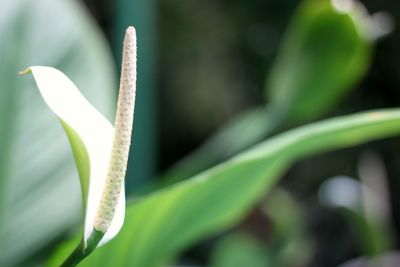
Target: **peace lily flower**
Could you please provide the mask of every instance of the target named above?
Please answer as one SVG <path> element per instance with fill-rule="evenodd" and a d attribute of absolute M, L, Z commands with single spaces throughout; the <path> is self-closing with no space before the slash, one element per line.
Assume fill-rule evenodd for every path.
<path fill-rule="evenodd" d="M 85 213 L 85 220 L 83 237 L 80 245 L 64 264 L 66 266 L 74 266 L 98 246 L 104 244 L 113 238 L 118 233 L 122 226 L 125 214 L 125 201 L 124 182 L 131 139 L 131 134 L 133 121 L 136 85 L 136 33 L 134 27 L 129 27 L 126 32 L 124 43 L 121 75 L 118 102 L 115 121 L 115 127 L 85 99 L 70 79 L 61 72 L 51 67 L 33 66 L 21 73 L 32 73 L 41 94 L 50 109 L 57 115 L 69 138 L 80 177 Z"/>

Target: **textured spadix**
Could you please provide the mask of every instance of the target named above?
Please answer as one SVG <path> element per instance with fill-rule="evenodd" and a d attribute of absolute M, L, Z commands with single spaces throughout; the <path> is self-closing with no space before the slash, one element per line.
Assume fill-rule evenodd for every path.
<path fill-rule="evenodd" d="M 49 107 L 59 118 L 69 138 L 80 177 L 85 210 L 84 240 L 85 244 L 95 229 L 100 232 L 105 233 L 99 244 L 104 244 L 115 236 L 122 226 L 125 214 L 125 204 L 124 181 L 131 137 L 135 97 L 136 75 L 136 35 L 133 27 L 129 27 L 125 36 L 120 90 L 114 128 L 108 120 L 89 103 L 67 76 L 58 70 L 50 67 L 36 66 L 31 67 L 26 71 L 31 71 L 43 98 Z"/>
<path fill-rule="evenodd" d="M 111 158 L 107 176 L 99 208 L 96 215 L 94 223 L 94 228 L 102 232 L 107 232 L 115 213 L 119 197 L 124 188 L 124 180 L 128 158 L 131 136 L 135 98 L 136 78 L 136 35 L 133 27 L 129 27 L 126 33 L 124 42 L 122 64 L 119 94 L 117 111 L 115 121 L 115 128 L 114 137 L 111 154 Z"/>

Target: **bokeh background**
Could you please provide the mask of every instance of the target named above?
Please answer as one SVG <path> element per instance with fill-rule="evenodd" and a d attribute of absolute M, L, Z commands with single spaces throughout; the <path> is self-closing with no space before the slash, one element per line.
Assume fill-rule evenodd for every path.
<path fill-rule="evenodd" d="M 2 0 L 3 11 L 0 11 L 0 49 L 0 83 L 0 114 L 1 124 L 11 125 L 14 132 L 0 131 L 0 139 L 5 140 L 20 130 L 29 117 L 24 117 L 13 124 L 9 117 L 35 102 L 34 92 L 19 100 L 11 107 L 9 94 L 19 94 L 18 89 L 6 93 L 5 86 L 18 87 L 18 83 L 33 84 L 25 78 L 15 77 L 16 72 L 31 64 L 54 64 L 75 79 L 80 87 L 88 87 L 87 96 L 111 118 L 117 86 L 122 40 L 127 25 L 136 26 L 138 34 L 138 101 L 135 120 L 133 148 L 127 176 L 127 191 L 131 199 L 164 183 L 168 172 L 174 173 L 175 164 L 197 149 L 217 131 L 240 115 L 269 101 L 265 94 L 266 81 L 279 53 L 286 30 L 301 1 L 289 0 L 267 0 L 261 1 L 225 0 L 156 0 L 136 1 L 76 0 L 67 10 L 49 1 Z M 182 253 L 176 263 L 184 266 L 211 266 L 215 267 L 242 266 L 301 266 L 324 267 L 336 266 L 362 256 L 383 256 L 387 262 L 376 266 L 397 266 L 395 261 L 399 247 L 400 213 L 400 173 L 400 138 L 391 138 L 302 160 L 290 169 L 273 194 L 259 203 L 238 226 L 196 244 Z M 400 2 L 393 0 L 362 0 L 370 14 L 385 10 L 391 32 L 373 42 L 373 48 L 368 53 L 371 62 L 367 69 L 329 110 L 302 121 L 293 120 L 272 131 L 271 135 L 308 122 L 359 111 L 400 106 L 400 34 L 397 26 L 400 21 Z M 72 225 L 79 226 L 79 214 L 73 206 L 79 205 L 79 187 L 71 182 L 65 182 L 71 187 L 70 200 L 56 200 L 65 203 L 65 209 L 70 211 L 70 218 L 51 229 L 52 234 L 43 234 L 47 243 L 38 250 L 35 244 L 16 245 L 15 251 L 8 245 L 18 238 L 11 235 L 12 227 L 27 224 L 28 217 L 13 214 L 13 209 L 22 210 L 29 206 L 29 200 L 19 201 L 19 196 L 31 191 L 39 195 L 52 188 L 52 184 L 39 181 L 26 182 L 27 177 L 16 182 L 4 182 L 3 189 L 6 200 L 4 218 L 16 218 L 17 223 L 5 223 L 4 237 L 7 241 L 0 248 L 5 251 L 5 266 L 26 266 L 32 262 L 39 262 L 55 244 L 69 234 Z M 356 180 L 377 188 L 378 201 L 373 201 L 371 215 L 332 204 L 323 197 L 329 179 L 338 183 L 343 200 L 352 195 L 356 200 L 362 189 Z M 33 142 L 23 137 L 11 147 L 4 141 L 0 143 L 6 150 L 27 149 Z M 42 135 L 45 141 L 54 136 L 45 132 L 48 126 L 38 125 L 32 133 Z M 369 230 L 369 215 L 378 220 L 378 229 Z M 107 94 L 98 96 L 100 89 L 107 86 L 114 89 Z M 21 250 L 32 251 L 24 257 L 13 260 Z M 54 216 L 54 208 L 44 208 L 47 212 L 41 217 Z M 3 153 L 2 164 L 9 166 L 13 164 Z M 23 180 L 26 188 L 10 192 Z M 359 261 L 342 266 L 367 266 Z M 208 166 L 203 166 L 188 172 L 193 175 Z M 96 58 L 101 51 L 111 51 L 100 59 Z M 95 33 L 90 33 L 86 23 L 97 29 Z M 369 179 L 371 172 L 380 179 Z M 15 202 L 18 208 L 6 208 Z"/>

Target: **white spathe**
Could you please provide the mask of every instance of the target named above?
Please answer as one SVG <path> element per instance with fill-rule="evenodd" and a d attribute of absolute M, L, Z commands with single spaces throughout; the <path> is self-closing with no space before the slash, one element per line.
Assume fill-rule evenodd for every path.
<path fill-rule="evenodd" d="M 93 225 L 105 185 L 105 181 L 110 163 L 110 157 L 114 133 L 114 128 L 110 122 L 88 102 L 69 78 L 60 71 L 52 67 L 34 66 L 29 68 L 32 72 L 40 92 L 44 100 L 52 111 L 79 136 L 88 154 L 90 167 L 89 183 L 86 202 L 84 233 L 84 237 L 85 245 L 93 230 Z M 124 186 L 122 186 L 114 216 L 109 228 L 98 245 L 103 245 L 114 237 L 122 227 L 125 215 L 125 197 Z"/>

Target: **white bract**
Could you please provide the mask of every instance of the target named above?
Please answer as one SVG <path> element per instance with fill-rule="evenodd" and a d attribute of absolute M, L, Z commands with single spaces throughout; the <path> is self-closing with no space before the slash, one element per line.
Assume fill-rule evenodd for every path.
<path fill-rule="evenodd" d="M 30 67 L 27 71 L 31 71 L 43 98 L 49 107 L 59 118 L 69 138 L 80 177 L 85 209 L 84 241 L 86 246 L 89 238 L 95 230 L 105 233 L 98 245 L 104 244 L 110 240 L 118 233 L 122 226 L 125 214 L 125 201 L 124 182 L 131 137 L 136 86 L 136 34 L 133 27 L 129 27 L 126 33 L 124 44 L 119 97 L 114 128 L 110 122 L 88 102 L 69 78 L 60 71 L 51 67 L 37 66 Z"/>

